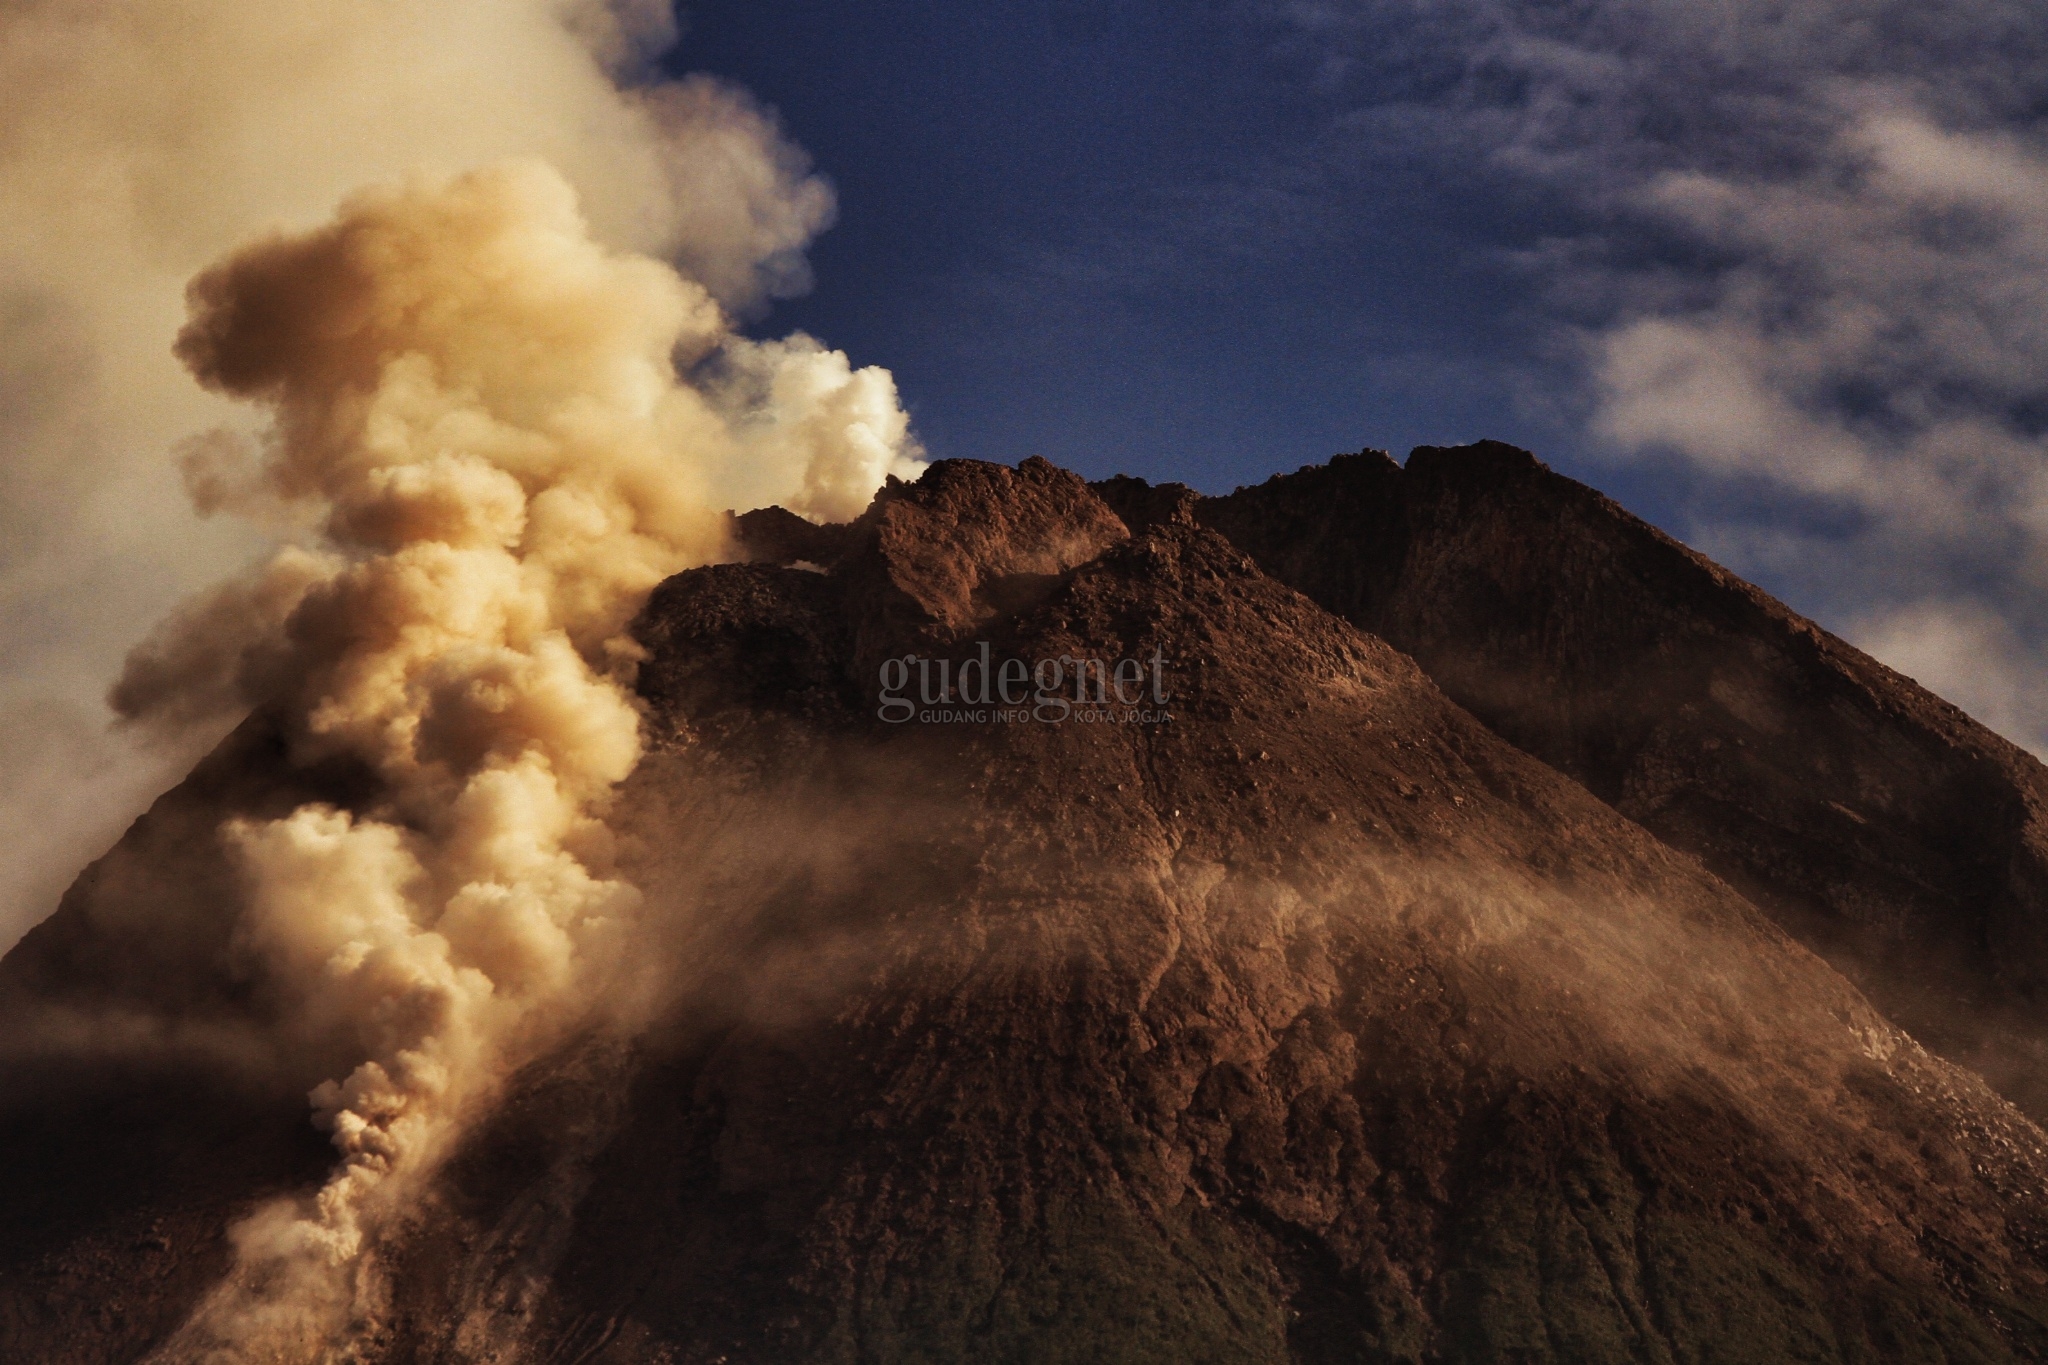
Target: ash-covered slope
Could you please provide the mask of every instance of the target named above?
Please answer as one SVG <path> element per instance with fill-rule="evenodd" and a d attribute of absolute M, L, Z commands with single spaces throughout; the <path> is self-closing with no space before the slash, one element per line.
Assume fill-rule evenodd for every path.
<path fill-rule="evenodd" d="M 757 518 L 764 562 L 696 570 L 662 586 L 639 621 L 653 749 L 613 816 L 660 933 L 643 946 L 666 982 L 660 1024 L 631 1041 L 602 1035 L 535 1069 L 449 1163 L 437 1195 L 380 1255 L 353 1346 L 362 1360 L 704 1361 L 1368 1361 L 2010 1360 L 2048 1357 L 2048 1156 L 2040 1133 L 1969 1074 L 1928 1056 L 1743 896 L 1450 702 L 1411 659 L 1277 582 L 1216 532 L 1168 515 L 1137 533 L 1078 479 L 1035 460 L 1016 470 L 952 461 L 889 490 L 849 532 L 812 538 Z M 89 1296 L 125 1284 L 130 1317 L 172 1321 L 198 1289 L 150 1268 L 185 1249 L 120 1243 L 112 1210 L 26 1252 L 0 1249 L 0 1322 L 12 1360 L 132 1360 L 147 1333 L 105 1327 Z M 1034 719 L 884 722 L 892 660 L 981 661 L 1066 662 Z M 139 932 L 79 893 L 44 937 L 86 965 Z M 18 1220 L 37 1128 L 49 1105 L 11 1090 L 0 1147 Z M 1132 703 L 1054 723 L 1076 659 L 1102 659 Z M 164 1102 L 131 1118 L 186 1162 L 196 1119 Z M 186 1201 L 176 1237 L 218 1242 L 227 1206 L 214 1190 Z M 221 1153 L 251 1199 L 288 1168 Z"/>
<path fill-rule="evenodd" d="M 1414 657 L 1456 703 L 1676 847 L 1692 853 L 1846 973 L 1919 1040 L 1978 1070 L 2039 1119 L 2048 1109 L 2048 772 L 2037 759 L 1601 496 L 1514 448 L 1488 441 L 1468 448 L 1416 450 L 1405 469 L 1377 451 L 1342 458 L 1215 499 L 1114 479 L 1101 490 L 1132 516 L 1182 514 L 1221 531 L 1272 575 Z"/>

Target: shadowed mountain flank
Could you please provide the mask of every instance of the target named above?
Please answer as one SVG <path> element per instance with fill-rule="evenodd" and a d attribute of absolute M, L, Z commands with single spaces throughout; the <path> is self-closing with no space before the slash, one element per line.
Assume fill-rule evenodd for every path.
<path fill-rule="evenodd" d="M 375 1252 L 349 1358 L 367 1361 L 792 1362 L 1352 1362 L 2009 1361 L 2048 1357 L 2048 1142 L 1973 1074 L 1925 1051 L 1761 904 L 1494 716 L 1474 717 L 1449 684 L 1329 597 L 1260 504 L 1083 480 L 1037 460 L 1016 468 L 943 461 L 842 529 L 750 512 L 735 536 L 748 561 L 688 571 L 657 588 L 635 624 L 648 751 L 609 812 L 618 861 L 643 893 L 634 1007 L 525 1070 L 448 1156 L 429 1199 Z M 0 1096 L 0 1167 L 15 1172 L 0 1217 L 50 1231 L 0 1248 L 0 1329 L 25 1360 L 132 1361 L 188 1310 L 223 1257 L 151 1278 L 165 1247 L 216 1247 L 259 1196 L 320 1174 L 223 1145 L 203 1191 L 166 1179 L 141 1225 L 38 1206 L 33 1189 L 86 1183 L 53 1131 L 73 1115 L 35 1078 Z M 99 962 L 150 954 L 141 911 L 88 913 L 74 892 L 35 948 L 9 957 L 12 1018 L 39 1019 Z M 1296 538 L 1362 594 L 1401 580 L 1375 556 L 1394 533 L 1347 530 L 1338 487 Z M 126 1115 L 183 1172 L 207 1161 L 203 1123 L 164 1098 Z M 231 885 L 192 952 L 236 982 Z M 181 998 L 126 972 L 105 990 L 140 1018 L 176 1016 Z M 303 1106 L 256 1090 L 245 1112 L 288 1132 Z M 260 981 L 214 1006 L 261 1031 Z M 91 1039 L 46 1048 L 82 1075 L 103 1064 Z M 231 809 L 196 777 L 166 802 Z M 290 756 L 273 751 L 247 768 L 290 781 Z M 96 1318 L 119 1283 L 127 1328 Z M 110 858 L 146 852 L 141 825 Z"/>
<path fill-rule="evenodd" d="M 1378 451 L 1345 457 L 1218 498 L 1189 500 L 1190 516 L 1226 535 L 1274 577 L 1412 656 L 1451 698 L 1506 738 L 1706 865 L 1843 970 L 1921 1041 L 1977 1069 L 2036 1116 L 2048 1112 L 2048 1036 L 2039 1020 L 2048 964 L 2048 770 L 2027 753 L 1603 497 L 1509 446 L 1487 442 L 1457 449 L 1419 448 L 1403 469 Z M 1120 505 L 1163 492 L 1111 481 L 1102 491 Z"/>

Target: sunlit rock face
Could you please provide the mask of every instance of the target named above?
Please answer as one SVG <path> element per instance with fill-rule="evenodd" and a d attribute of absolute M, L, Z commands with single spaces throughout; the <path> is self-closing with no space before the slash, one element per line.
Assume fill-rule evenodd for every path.
<path fill-rule="evenodd" d="M 1894 778 L 1892 806 L 1853 801 L 1846 773 L 1905 772 L 1944 742 L 2028 783 L 2034 772 L 1953 713 L 1526 456 L 1489 446 L 1410 462 L 1345 461 L 1220 500 L 1025 465 L 941 462 L 840 529 L 761 512 L 733 524 L 740 558 L 663 582 L 634 623 L 646 754 L 611 806 L 612 860 L 645 899 L 618 1010 L 531 1066 L 468 1123 L 416 1208 L 369 1253 L 333 1358 L 373 1361 L 1501 1361 L 2035 1359 L 2048 1352 L 2048 1155 L 2041 1132 L 1974 1074 L 1922 1047 L 1923 1023 L 1801 945 L 1895 892 L 1894 863 L 1912 861 L 1918 907 L 1971 900 L 1998 836 L 1934 861 L 1904 844 L 1938 803 Z M 330 1060 L 266 1047 L 268 997 L 236 945 L 237 891 L 208 835 L 226 816 L 377 799 L 362 773 L 296 770 L 257 720 L 138 825 L 0 969 L 13 1049 L 0 1082 L 0 1355 L 50 1361 L 135 1361 L 174 1335 L 232 1262 L 236 1220 L 278 1192 L 317 1188 L 326 1165 L 301 1097 Z M 1972 964 L 1981 918 L 1879 914 Z M 2019 938 L 1998 954 L 2012 993 L 2029 982 Z M 1803 920 L 1786 907 L 1815 878 L 1833 888 Z M 1865 824 L 1798 821 L 1837 802 Z"/>

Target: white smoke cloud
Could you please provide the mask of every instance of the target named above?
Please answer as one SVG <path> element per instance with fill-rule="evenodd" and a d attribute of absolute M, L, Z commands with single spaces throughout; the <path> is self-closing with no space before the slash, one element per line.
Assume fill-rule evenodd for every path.
<path fill-rule="evenodd" d="M 2035 7 L 1993 0 L 1942 7 L 1841 3 L 1685 5 L 1659 0 L 1564 8 L 1515 0 L 1446 0 L 1414 6 L 1304 2 L 1276 7 L 1334 88 L 1358 91 L 1341 134 L 1365 153 L 1439 166 L 1468 186 L 1510 183 L 1542 205 L 1554 235 L 1518 250 L 1542 311 L 1579 357 L 1580 405 L 1592 441 L 1620 459 L 1678 461 L 1722 502 L 1686 532 L 1725 551 L 1768 546 L 1770 556 L 1735 566 L 1773 575 L 1908 672 L 1977 643 L 2011 665 L 2023 697 L 1960 692 L 2021 742 L 2048 748 L 2048 690 L 2027 680 L 2048 639 L 2048 309 L 2048 127 L 2039 114 L 2048 85 L 2048 27 Z"/>
<path fill-rule="evenodd" d="M 844 353 L 829 350 L 807 335 L 798 332 L 785 339 L 761 342 L 730 338 L 704 381 L 707 393 L 733 421 L 733 433 L 745 455 L 734 464 L 727 500 L 738 508 L 778 503 L 803 513 L 841 521 L 859 513 L 888 475 L 909 475 L 906 453 L 918 449 L 888 372 L 872 367 L 854 371 Z"/>
<path fill-rule="evenodd" d="M 190 276 L 258 231 L 317 223 L 352 189 L 415 174 L 441 178 L 509 156 L 541 156 L 573 184 L 598 240 L 680 263 L 726 310 L 747 313 L 806 284 L 802 248 L 833 214 L 832 193 L 766 112 L 741 92 L 707 78 L 653 80 L 650 59 L 675 37 L 672 12 L 658 0 L 399 0 L 367 6 L 324 0 L 288 5 L 40 0 L 0 8 L 0 527 L 0 769 L 9 775 L 0 828 L 10 856 L 0 874 L 0 947 L 53 906 L 49 893 L 210 740 L 197 732 L 149 747 L 107 732 L 101 698 L 132 641 L 195 587 L 226 577 L 279 528 L 230 518 L 195 519 L 182 496 L 173 446 L 212 431 L 225 432 L 187 459 L 201 486 L 252 423 L 231 404 L 194 386 L 170 353 Z M 69 762 L 49 758 L 52 733 L 75 739 Z"/>

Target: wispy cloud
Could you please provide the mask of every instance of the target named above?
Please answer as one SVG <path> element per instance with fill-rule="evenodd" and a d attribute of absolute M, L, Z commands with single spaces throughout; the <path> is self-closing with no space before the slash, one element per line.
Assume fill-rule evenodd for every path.
<path fill-rule="evenodd" d="M 1504 0 L 1351 4 L 1325 0 L 1269 10 L 1345 103 L 1336 152 L 1367 163 L 1398 160 L 1441 166 L 1448 182 L 1511 189 L 1539 227 L 1502 241 L 1573 380 L 1588 449 L 1612 458 L 1678 463 L 1706 494 L 1688 532 L 1833 614 L 1829 623 L 2039 751 L 2048 744 L 2048 520 L 2048 119 L 2048 19 L 2035 7 L 1990 0 L 1935 7 L 1896 3 L 1541 4 Z M 1825 535 L 1801 529 L 1817 507 L 1828 514 Z M 1769 546 L 1769 558 L 1743 562 L 1743 547 Z"/>

